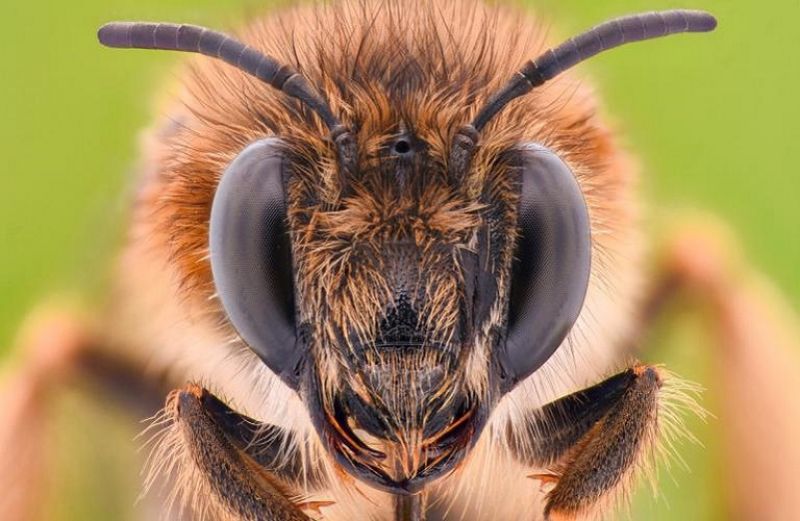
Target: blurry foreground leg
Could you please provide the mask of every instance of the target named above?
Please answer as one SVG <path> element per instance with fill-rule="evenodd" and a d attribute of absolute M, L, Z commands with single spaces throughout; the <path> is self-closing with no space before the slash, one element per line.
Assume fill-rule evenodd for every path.
<path fill-rule="evenodd" d="M 762 275 L 743 261 L 728 231 L 717 223 L 693 227 L 676 234 L 669 249 L 667 269 L 680 278 L 695 300 L 708 307 L 717 348 L 712 357 L 721 409 L 718 415 L 727 452 L 725 459 L 729 476 L 731 515 L 740 520 L 786 521 L 800 519 L 800 337 L 798 316 Z"/>
<path fill-rule="evenodd" d="M 160 382 L 147 379 L 135 368 L 99 349 L 86 319 L 68 306 L 44 306 L 30 315 L 21 329 L 14 352 L 21 357 L 18 366 L 4 375 L 0 384 L 0 500 L 0 518 L 4 521 L 37 521 L 43 518 L 44 498 L 48 496 L 48 478 L 52 475 L 50 450 L 54 440 L 52 406 L 66 386 L 87 386 L 104 398 L 119 402 L 135 412 L 137 418 L 153 414 L 164 394 Z"/>

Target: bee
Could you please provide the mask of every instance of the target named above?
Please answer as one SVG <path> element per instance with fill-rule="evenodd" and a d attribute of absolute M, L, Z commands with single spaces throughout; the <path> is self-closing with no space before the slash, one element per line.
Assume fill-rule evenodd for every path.
<path fill-rule="evenodd" d="M 632 15 L 608 21 L 554 47 L 545 46 L 542 28 L 510 8 L 472 1 L 342 2 L 298 7 L 254 21 L 235 38 L 203 27 L 143 22 L 110 23 L 99 29 L 99 42 L 108 47 L 183 51 L 195 54 L 179 80 L 179 89 L 147 136 L 127 239 L 118 257 L 114 282 L 98 321 L 50 320 L 57 342 L 39 350 L 8 414 L 20 424 L 41 397 L 38 383 L 71 366 L 145 408 L 166 396 L 166 404 L 153 423 L 155 438 L 146 488 L 193 519 L 267 520 L 580 519 L 603 516 L 624 498 L 632 483 L 674 427 L 674 407 L 694 405 L 683 384 L 664 369 L 635 361 L 632 348 L 647 311 L 633 162 L 597 111 L 597 102 L 587 87 L 575 87 L 568 71 L 582 61 L 622 45 L 674 34 L 713 31 L 717 21 L 706 12 L 678 10 Z M 9 512 L 3 519 L 22 519 L 27 504 Z"/>

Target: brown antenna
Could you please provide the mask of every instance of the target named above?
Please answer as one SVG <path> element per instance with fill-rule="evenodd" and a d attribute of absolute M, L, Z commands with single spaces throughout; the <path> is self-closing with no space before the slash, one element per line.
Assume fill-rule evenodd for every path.
<path fill-rule="evenodd" d="M 97 33 L 100 43 L 108 47 L 182 51 L 196 53 L 219 59 L 263 81 L 278 90 L 304 103 L 318 114 L 330 131 L 330 137 L 337 147 L 342 174 L 353 169 L 356 161 L 355 141 L 350 131 L 333 114 L 328 104 L 293 67 L 284 64 L 224 34 L 202 27 L 184 24 L 133 22 L 113 22 L 102 26 Z"/>
<path fill-rule="evenodd" d="M 547 51 L 534 60 L 529 61 L 498 91 L 493 94 L 478 112 L 472 122 L 458 130 L 454 138 L 450 159 L 450 171 L 457 180 L 463 177 L 467 171 L 481 132 L 487 123 L 512 100 L 523 95 L 579 63 L 604 51 L 626 44 L 684 32 L 707 32 L 716 28 L 717 22 L 713 15 L 706 12 L 686 10 L 670 10 L 632 15 L 607 21 L 567 41 L 555 48 Z"/>

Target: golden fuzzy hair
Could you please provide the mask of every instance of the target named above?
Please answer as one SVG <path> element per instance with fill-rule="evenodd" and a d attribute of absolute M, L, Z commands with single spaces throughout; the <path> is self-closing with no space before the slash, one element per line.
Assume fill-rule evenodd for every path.
<path fill-rule="evenodd" d="M 471 118 L 478 106 L 528 59 L 540 53 L 546 46 L 540 26 L 509 8 L 488 7 L 478 2 L 384 2 L 353 1 L 324 6 L 300 7 L 254 21 L 240 35 L 245 43 L 294 66 L 327 96 L 335 113 L 356 130 L 362 164 L 358 175 L 367 177 L 375 173 L 367 164 L 376 157 L 382 144 L 405 128 L 429 145 L 435 167 L 444 163 L 455 130 Z M 308 223 L 294 218 L 296 241 L 317 233 L 329 242 L 326 249 L 337 249 L 337 242 L 389 232 L 393 213 L 402 213 L 404 200 L 390 200 L 377 179 L 358 179 L 365 189 L 356 194 L 344 213 L 324 211 L 338 190 L 336 156 L 322 123 L 308 110 L 250 76 L 223 63 L 204 57 L 193 58 L 159 130 L 157 195 L 145 201 L 186 287 L 202 299 L 213 292 L 207 253 L 208 221 L 212 198 L 221 173 L 246 144 L 266 136 L 279 135 L 314 165 L 297 169 L 292 208 L 300 212 L 296 201 L 305 196 L 319 202 L 301 209 Z M 521 142 L 534 141 L 552 148 L 571 166 L 581 184 L 591 212 L 595 247 L 602 255 L 607 235 L 631 224 L 629 205 L 630 172 L 608 129 L 597 116 L 595 103 L 589 93 L 566 78 L 545 85 L 509 107 L 487 126 L 466 189 L 470 196 L 503 183 L 502 174 L 491 167 L 500 153 Z M 431 185 L 418 203 L 427 214 L 418 219 L 430 232 L 460 239 L 463 229 L 475 224 L 475 205 L 457 203 L 432 173 Z M 315 275 L 325 270 L 315 265 L 309 271 Z"/>
<path fill-rule="evenodd" d="M 327 97 L 334 113 L 355 132 L 359 153 L 359 167 L 346 181 L 352 186 L 343 205 L 336 202 L 342 190 L 334 148 L 321 121 L 308 108 L 231 66 L 205 57 L 192 57 L 150 138 L 129 251 L 153 251 L 168 263 L 174 289 L 169 298 L 189 307 L 203 326 L 225 340 L 233 335 L 215 298 L 208 253 L 208 225 L 213 195 L 223 171 L 248 143 L 270 136 L 281 136 L 293 164 L 288 203 L 300 316 L 315 325 L 316 356 L 325 384 L 335 388 L 341 375 L 341 353 L 328 348 L 337 341 L 335 331 L 352 330 L 370 339 L 390 294 L 383 277 L 384 265 L 369 259 L 390 240 L 411 241 L 422 253 L 420 265 L 429 267 L 423 314 L 443 341 L 453 332 L 458 314 L 458 251 L 474 248 L 474 236 L 488 208 L 493 210 L 499 246 L 496 260 L 499 293 L 507 292 L 515 238 L 515 187 L 503 163 L 503 153 L 522 142 L 536 142 L 551 148 L 571 167 L 582 189 L 591 217 L 593 266 L 586 307 L 574 330 L 551 361 L 500 403 L 471 462 L 480 461 L 484 476 L 500 475 L 505 458 L 490 456 L 498 444 L 496 435 L 517 414 L 604 375 L 618 357 L 611 347 L 629 325 L 624 306 L 603 324 L 594 315 L 610 299 L 636 305 L 639 250 L 631 163 L 600 116 L 592 92 L 566 75 L 513 102 L 485 128 L 472 167 L 462 186 L 451 186 L 445 172 L 453 135 L 524 62 L 547 48 L 542 25 L 512 8 L 489 6 L 477 1 L 351 0 L 286 9 L 252 21 L 239 35 L 243 42 L 294 67 Z M 403 133 L 410 133 L 426 145 L 427 160 L 410 171 L 408 180 L 387 182 L 386 142 Z M 465 363 L 465 375 L 474 393 L 482 394 L 488 354 L 477 349 Z M 265 370 L 251 368 L 261 388 L 271 389 L 260 401 L 280 399 L 279 383 L 263 384 Z M 526 478 L 510 486 L 508 474 L 493 485 L 527 490 Z M 453 486 L 454 494 L 440 493 L 455 503 L 463 496 L 464 484 Z M 476 463 L 448 478 L 448 483 L 476 472 Z M 300 436 L 314 437 L 302 412 Z M 498 303 L 489 321 L 500 322 L 503 310 Z M 343 518 L 348 511 L 347 502 L 337 499 Z M 202 382 L 214 390 L 229 383 Z M 470 506 L 459 507 L 466 517 Z M 235 342 L 218 348 L 234 349 Z"/>
<path fill-rule="evenodd" d="M 187 294 L 203 308 L 216 313 L 208 256 L 208 222 L 213 194 L 222 171 L 249 142 L 276 134 L 285 141 L 295 159 L 289 205 L 301 313 L 314 322 L 356 331 L 369 339 L 378 317 L 362 310 L 383 309 L 388 292 L 381 279 L 382 265 L 354 260 L 367 258 L 390 238 L 411 238 L 424 252 L 423 261 L 436 265 L 435 255 L 452 256 L 454 250 L 471 247 L 471 238 L 480 221 L 481 195 L 506 214 L 498 232 L 507 236 L 498 263 L 507 267 L 512 259 L 515 230 L 513 212 L 514 188 L 499 159 L 502 153 L 520 142 L 534 141 L 552 148 L 572 167 L 583 189 L 591 214 L 595 264 L 602 267 L 616 259 L 632 225 L 629 170 L 608 129 L 597 116 L 593 98 L 566 78 L 555 81 L 514 102 L 484 130 L 481 146 L 463 187 L 449 187 L 444 176 L 446 159 L 454 132 L 474 115 L 476 108 L 529 58 L 542 52 L 545 42 L 539 25 L 519 16 L 512 8 L 488 7 L 478 2 L 379 2 L 355 1 L 291 9 L 253 22 L 240 34 L 244 42 L 295 67 L 327 96 L 334 112 L 356 132 L 361 168 L 348 180 L 356 189 L 342 209 L 332 205 L 340 189 L 335 151 L 321 122 L 306 108 L 231 66 L 203 57 L 192 59 L 159 133 L 157 173 L 142 202 L 160 247 L 168 252 Z M 422 190 L 399 190 L 382 175 L 381 147 L 393 136 L 410 131 L 427 146 L 428 162 L 421 169 Z M 437 318 L 436 328 L 446 337 L 457 319 L 456 276 L 429 270 L 443 279 L 430 281 L 429 287 L 437 289 L 427 300 L 424 316 Z M 506 269 L 498 272 L 502 295 Z M 613 278 L 595 279 L 596 284 L 613 284 Z M 329 331 L 319 330 L 317 337 L 331 340 Z M 446 242 L 452 249 L 430 248 Z"/>

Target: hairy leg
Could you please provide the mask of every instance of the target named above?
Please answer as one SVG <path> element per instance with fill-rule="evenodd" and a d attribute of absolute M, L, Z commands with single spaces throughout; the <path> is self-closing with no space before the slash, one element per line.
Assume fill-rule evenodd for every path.
<path fill-rule="evenodd" d="M 758 519 L 773 520 L 793 519 L 800 516 L 800 497 L 797 493 L 795 472 L 800 466 L 800 378 L 800 329 L 797 315 L 761 274 L 742 258 L 729 231 L 713 219 L 697 218 L 675 231 L 664 252 L 661 269 L 641 310 L 638 328 L 625 348 L 632 356 L 642 351 L 653 323 L 660 317 L 664 308 L 679 295 L 703 311 L 715 339 L 715 349 L 711 361 L 715 377 L 712 390 L 720 397 L 720 410 L 716 411 L 726 453 L 725 461 L 730 515 L 742 520 Z M 556 485 L 549 496 L 548 513 L 553 518 L 573 516 L 562 506 L 585 496 L 598 487 L 608 486 L 624 462 L 637 461 L 630 452 L 620 454 L 607 475 L 591 477 L 598 482 L 584 483 L 585 492 L 576 494 L 580 487 L 564 487 L 564 462 L 574 465 L 574 454 L 584 451 L 591 438 L 607 435 L 606 415 L 619 406 L 627 380 L 627 371 L 591 388 L 548 405 L 531 420 L 528 431 L 511 438 L 511 446 L 531 466 L 555 465 L 556 472 L 537 476 L 544 482 Z M 639 429 L 635 421 L 630 428 Z"/>
<path fill-rule="evenodd" d="M 529 418 L 525 429 L 521 432 L 509 432 L 509 445 L 517 458 L 528 466 L 548 469 L 545 473 L 531 476 L 552 487 L 546 496 L 545 518 L 549 520 L 575 519 L 590 514 L 599 508 L 615 501 L 619 490 L 624 488 L 632 472 L 644 462 L 653 449 L 659 428 L 659 396 L 663 383 L 662 376 L 656 368 L 637 364 L 632 368 L 609 378 L 598 384 L 550 403 Z"/>
<path fill-rule="evenodd" d="M 43 498 L 48 495 L 49 478 L 52 474 L 51 448 L 54 432 L 52 406 L 67 388 L 79 388 L 130 413 L 135 421 L 152 416 L 162 408 L 164 397 L 170 392 L 166 382 L 113 355 L 113 351 L 101 348 L 89 320 L 73 307 L 49 305 L 32 312 L 21 329 L 14 351 L 19 357 L 16 366 L 9 369 L 0 383 L 0 491 L 0 519 L 12 521 L 38 521 L 43 519 Z M 254 494 L 266 486 L 264 469 L 269 468 L 279 482 L 286 482 L 286 490 L 301 482 L 304 488 L 313 488 L 321 482 L 319 474 L 303 467 L 298 458 L 293 458 L 283 449 L 290 444 L 282 431 L 237 414 L 207 392 L 192 388 L 200 399 L 199 405 L 187 391 L 170 394 L 175 413 L 174 418 L 184 432 L 184 439 L 198 441 L 193 447 L 200 449 L 227 447 L 226 451 L 207 452 L 208 458 L 216 454 L 219 466 L 206 459 L 204 464 L 220 476 L 220 472 L 234 472 L 244 464 L 248 467 L 247 477 L 257 476 L 253 484 L 231 482 L 233 493 L 248 485 Z M 245 512 L 230 519 L 308 519 L 299 509 L 296 513 L 282 517 L 248 517 Z M 151 487 L 165 487 L 170 481 L 162 478 L 153 478 Z M 304 502 L 299 505 L 313 511 L 326 503 Z M 196 518 L 188 508 L 179 518 Z M 242 491 L 237 505 L 248 497 Z M 219 488 L 228 482 L 216 478 Z M 163 513 L 152 513 L 160 519 Z M 231 465 L 235 459 L 239 467 Z"/>
<path fill-rule="evenodd" d="M 281 453 L 290 443 L 289 435 L 277 427 L 260 425 L 248 418 L 237 414 L 201 387 L 191 384 L 170 394 L 165 410 L 167 426 L 161 442 L 153 455 L 156 474 L 165 471 L 176 476 L 176 499 L 196 512 L 207 512 L 215 519 L 266 521 L 297 521 L 310 519 L 302 510 L 317 510 L 329 503 L 304 501 L 299 492 L 299 484 L 304 481 L 304 467 L 299 460 Z M 311 483 L 319 478 L 309 470 Z M 267 446 L 257 443 L 262 439 L 266 440 Z"/>

